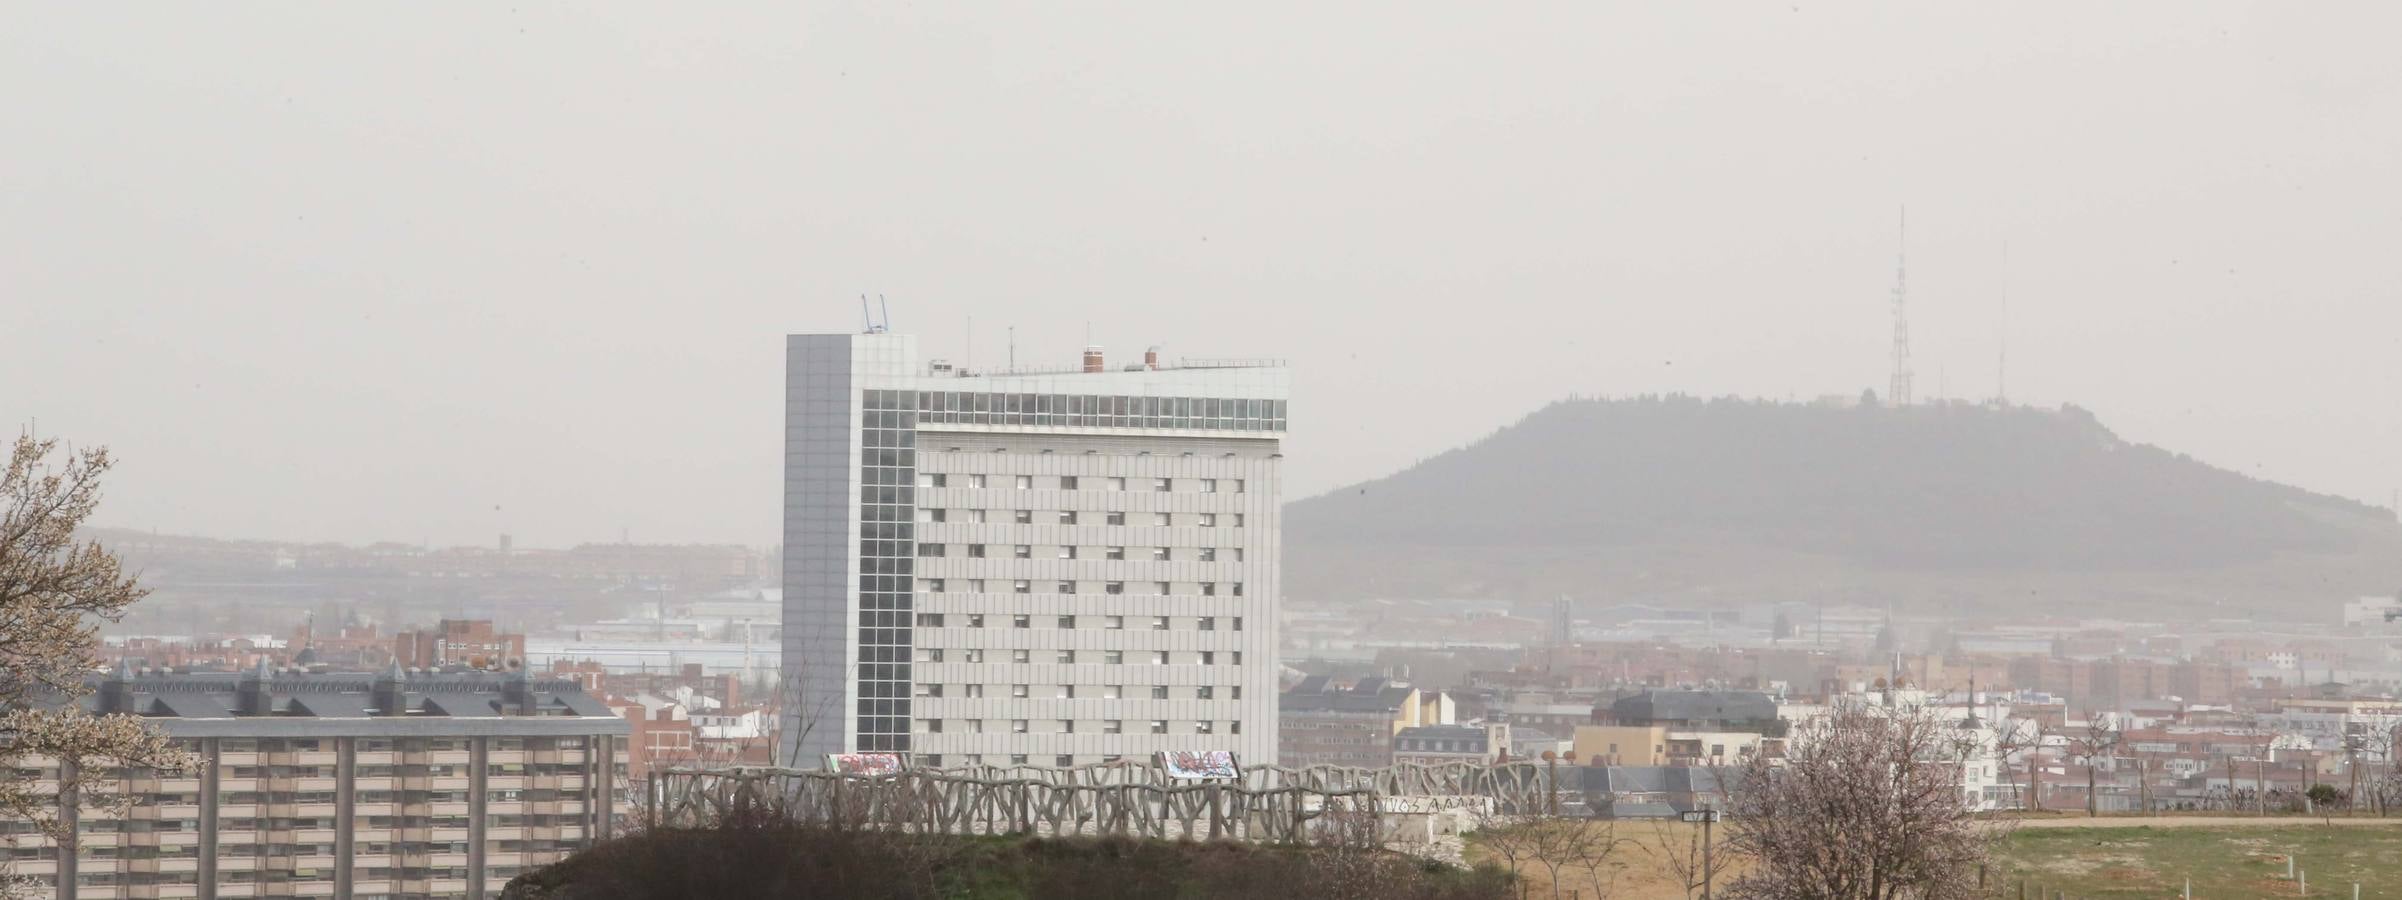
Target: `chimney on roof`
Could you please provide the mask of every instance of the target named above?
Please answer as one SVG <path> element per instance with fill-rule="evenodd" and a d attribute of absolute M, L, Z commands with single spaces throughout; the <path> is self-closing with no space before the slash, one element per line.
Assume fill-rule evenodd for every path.
<path fill-rule="evenodd" d="M 372 700 L 379 716 L 400 716 L 406 714 L 405 706 L 406 702 L 403 684 L 405 676 L 397 658 L 387 671 L 376 678 L 372 685 Z"/>
<path fill-rule="evenodd" d="M 510 671 L 502 685 L 502 694 L 504 713 L 518 715 L 535 715 L 537 710 L 528 672 L 522 668 Z"/>
<path fill-rule="evenodd" d="M 1083 351 L 1082 371 L 1086 373 L 1098 373 L 1104 371 L 1103 352 L 1101 347 L 1097 345 L 1088 345 Z"/>
<path fill-rule="evenodd" d="M 265 716 L 272 714 L 272 693 L 270 687 L 270 668 L 268 660 L 262 655 L 255 668 L 243 674 L 237 686 L 238 715 L 251 716 Z"/>
<path fill-rule="evenodd" d="M 1159 370 L 1159 347 L 1155 345 L 1146 349 L 1143 359 L 1144 369 Z"/>
<path fill-rule="evenodd" d="M 134 676 L 129 659 L 121 657 L 118 665 L 104 682 L 100 692 L 99 711 L 103 714 L 123 714 L 132 712 L 132 699 L 131 683 Z"/>

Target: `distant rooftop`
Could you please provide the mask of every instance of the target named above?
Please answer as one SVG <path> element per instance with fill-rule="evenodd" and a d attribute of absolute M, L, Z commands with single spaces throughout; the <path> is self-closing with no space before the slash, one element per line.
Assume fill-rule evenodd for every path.
<path fill-rule="evenodd" d="M 943 359 L 928 360 L 926 374 L 939 377 L 969 378 L 1099 374 L 1118 372 L 1278 368 L 1287 367 L 1287 361 L 1279 358 L 1180 358 L 1172 361 L 1138 362 L 1109 367 L 1095 359 L 1079 365 L 1033 365 L 971 369 Z"/>
<path fill-rule="evenodd" d="M 322 736 L 358 734 L 622 734 L 631 727 L 572 679 L 534 678 L 526 673 L 450 672 L 322 673 L 264 668 L 243 673 L 182 673 L 121 667 L 111 674 L 86 676 L 89 693 L 75 701 L 90 713 L 125 713 L 156 721 L 174 736 Z"/>

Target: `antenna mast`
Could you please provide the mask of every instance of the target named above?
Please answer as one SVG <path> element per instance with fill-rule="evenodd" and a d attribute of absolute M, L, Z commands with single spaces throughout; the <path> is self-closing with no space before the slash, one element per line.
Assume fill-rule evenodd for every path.
<path fill-rule="evenodd" d="M 1906 205 L 1901 217 L 1900 246 L 1897 252 L 1897 275 L 1892 297 L 1893 331 L 1892 346 L 1892 369 L 1887 401 L 1890 405 L 1907 406 L 1912 404 L 1912 379 L 1907 312 L 1906 263 Z"/>

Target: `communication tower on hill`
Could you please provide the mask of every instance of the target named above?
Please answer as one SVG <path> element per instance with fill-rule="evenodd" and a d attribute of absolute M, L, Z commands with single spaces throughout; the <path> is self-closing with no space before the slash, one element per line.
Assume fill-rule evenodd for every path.
<path fill-rule="evenodd" d="M 1912 379 L 1907 308 L 1906 257 L 1906 206 L 1902 211 L 1899 249 L 1897 253 L 1897 274 L 1892 296 L 1893 333 L 1892 342 L 1892 369 L 1887 400 L 1890 405 L 1905 406 L 1912 404 Z"/>

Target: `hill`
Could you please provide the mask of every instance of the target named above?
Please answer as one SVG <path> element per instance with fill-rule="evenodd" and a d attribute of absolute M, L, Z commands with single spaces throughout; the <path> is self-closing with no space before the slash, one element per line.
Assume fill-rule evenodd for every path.
<path fill-rule="evenodd" d="M 2263 572 L 2314 562 L 2381 593 L 2402 576 L 2402 538 L 2389 511 L 2240 475 L 2162 449 L 2123 441 L 2083 410 L 1965 405 L 1840 407 L 1674 397 L 1556 402 L 1487 438 L 1388 477 L 1293 503 L 1286 509 L 1288 596 L 1586 593 L 1598 586 L 1645 596 L 1751 587 L 1824 588 L 1854 599 L 1865 588 L 1916 595 L 1989 594 L 1979 586 L 2031 579 L 2099 583 L 2130 574 L 2251 591 Z M 2347 598 L 2354 587 L 2327 585 L 2326 603 Z M 2269 581 L 2308 577 L 2297 569 Z"/>

